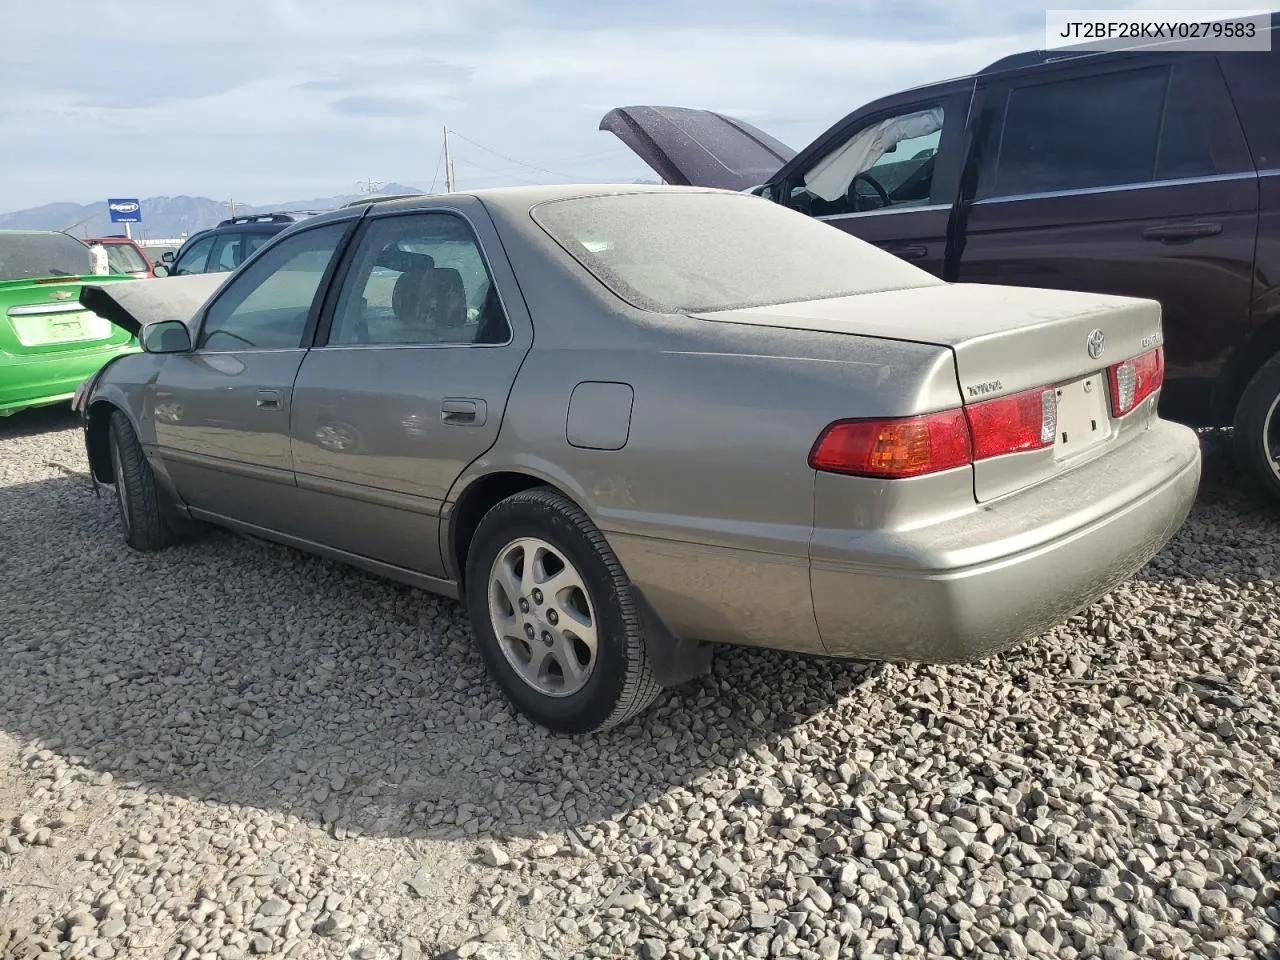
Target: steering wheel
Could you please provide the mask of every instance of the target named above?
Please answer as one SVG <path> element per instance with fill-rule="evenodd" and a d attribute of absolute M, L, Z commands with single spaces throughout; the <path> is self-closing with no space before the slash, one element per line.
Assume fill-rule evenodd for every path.
<path fill-rule="evenodd" d="M 892 205 L 892 201 L 883 186 L 867 172 L 863 171 L 855 174 L 850 183 L 847 194 L 857 209 L 861 211 L 861 196 L 855 188 L 860 179 L 870 185 L 880 200 L 880 207 L 887 207 Z"/>

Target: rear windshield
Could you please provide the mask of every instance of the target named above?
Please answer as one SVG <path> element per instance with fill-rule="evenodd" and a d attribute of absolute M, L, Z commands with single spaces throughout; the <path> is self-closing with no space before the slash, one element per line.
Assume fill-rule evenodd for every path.
<path fill-rule="evenodd" d="M 149 267 L 142 256 L 134 247 L 128 244 L 104 244 L 107 254 L 109 267 L 111 274 L 123 274 L 143 271 L 147 271 Z"/>
<path fill-rule="evenodd" d="M 89 275 L 92 271 L 89 247 L 77 240 L 62 233 L 24 233 L 8 234 L 0 233 L 0 280 L 29 279 L 48 277 Z"/>
<path fill-rule="evenodd" d="M 581 198 L 541 203 L 532 209 L 533 219 L 587 269 L 619 297 L 642 309 L 666 313 L 699 313 L 836 297 L 941 283 L 927 273 L 840 230 L 760 198 L 725 193 L 657 192 Z"/>

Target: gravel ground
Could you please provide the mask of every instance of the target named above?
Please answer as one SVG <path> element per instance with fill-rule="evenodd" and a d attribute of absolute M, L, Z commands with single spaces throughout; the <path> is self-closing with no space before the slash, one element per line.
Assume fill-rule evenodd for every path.
<path fill-rule="evenodd" d="M 1280 607 L 1277 515 L 1237 486 L 1223 456 L 1211 449 L 1199 505 L 1179 538 L 1138 577 L 1071 622 L 997 662 L 959 667 L 868 666 L 754 651 L 725 651 L 710 677 L 667 695 L 634 723 L 592 739 L 559 739 L 515 716 L 486 679 L 457 605 L 282 548 L 222 534 L 156 556 L 123 548 L 109 498 L 94 499 L 75 422 L 65 411 L 0 420 L 0 957 L 227 959 L 243 957 L 684 957 L 1278 957 L 1280 859 Z"/>

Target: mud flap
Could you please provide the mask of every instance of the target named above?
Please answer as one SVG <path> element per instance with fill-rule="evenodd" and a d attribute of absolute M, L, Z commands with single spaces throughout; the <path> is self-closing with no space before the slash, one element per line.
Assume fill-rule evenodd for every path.
<path fill-rule="evenodd" d="M 709 673 L 714 653 L 714 646 L 708 643 L 676 637 L 660 619 L 640 590 L 633 586 L 632 591 L 640 616 L 647 652 L 654 678 L 664 688 L 674 687 Z"/>

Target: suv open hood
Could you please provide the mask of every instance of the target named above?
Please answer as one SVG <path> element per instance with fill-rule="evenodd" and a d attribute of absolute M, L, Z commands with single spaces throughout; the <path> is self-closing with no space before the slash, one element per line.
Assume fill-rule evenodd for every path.
<path fill-rule="evenodd" d="M 629 106 L 612 109 L 601 119 L 600 128 L 615 134 L 669 184 L 743 190 L 765 183 L 775 172 L 796 155 L 796 151 L 750 124 L 709 110 L 667 106 Z"/>
<path fill-rule="evenodd" d="M 215 273 L 97 285 L 88 283 L 81 288 L 79 302 L 86 308 L 136 337 L 144 325 L 163 320 L 178 320 L 188 323 L 196 316 L 202 306 L 230 274 Z"/>

